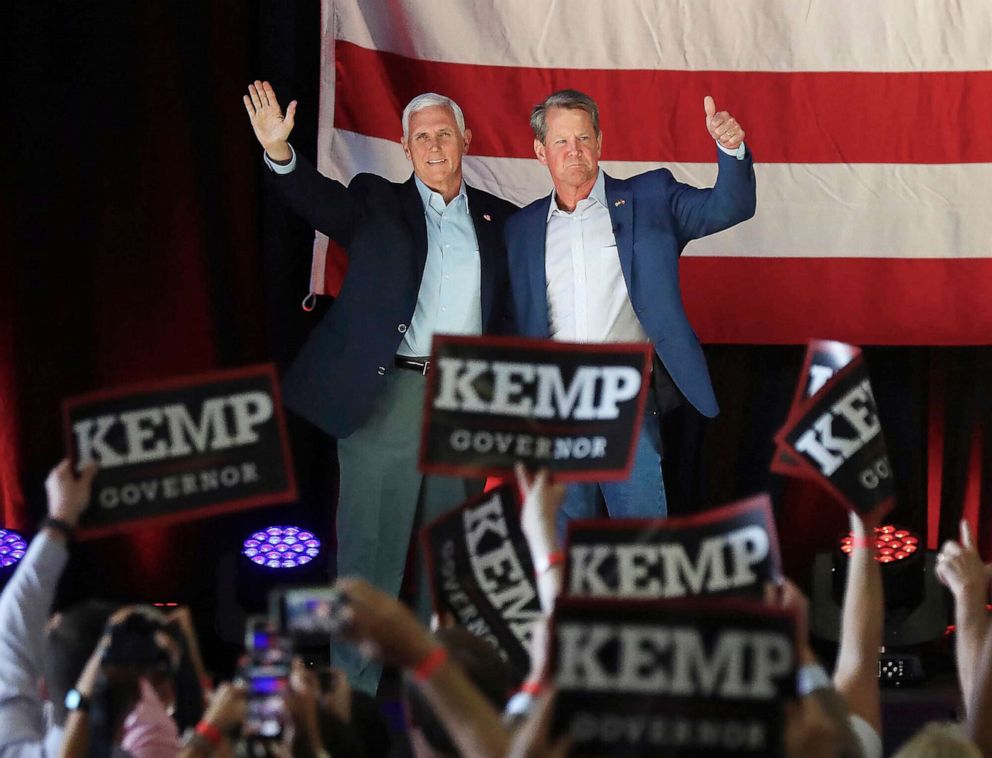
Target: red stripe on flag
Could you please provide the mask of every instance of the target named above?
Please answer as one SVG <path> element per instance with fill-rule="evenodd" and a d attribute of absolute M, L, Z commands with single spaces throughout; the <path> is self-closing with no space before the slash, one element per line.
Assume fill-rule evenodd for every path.
<path fill-rule="evenodd" d="M 747 132 L 747 141 L 761 162 L 842 163 L 963 163 L 992 161 L 992 131 L 984 127 L 992 116 L 992 71 L 940 72 L 770 72 L 564 69 L 477 65 L 422 60 L 371 50 L 340 40 L 336 44 L 335 128 L 398 141 L 402 108 L 414 95 L 433 90 L 454 98 L 464 110 L 473 135 L 472 154 L 505 157 L 533 157 L 533 136 L 527 123 L 531 107 L 556 89 L 575 88 L 587 92 L 600 103 L 605 160 L 707 162 L 714 160 L 714 146 L 704 126 L 703 96 L 711 94 L 719 107 L 732 112 Z"/>
<path fill-rule="evenodd" d="M 992 259 L 906 259 L 683 257 L 682 262 L 682 289 L 686 309 L 702 341 L 717 343 L 801 344 L 817 336 L 858 344 L 923 345 L 992 344 L 992 308 L 988 308 L 988 294 L 992 289 Z"/>

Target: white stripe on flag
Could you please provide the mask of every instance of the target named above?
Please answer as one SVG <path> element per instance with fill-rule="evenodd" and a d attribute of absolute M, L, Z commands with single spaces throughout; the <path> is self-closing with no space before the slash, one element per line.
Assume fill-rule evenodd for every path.
<path fill-rule="evenodd" d="M 655 2 L 628 0 L 502 0 L 492 3 L 457 0 L 391 0 L 382 3 L 357 0 L 324 0 L 335 5 L 335 36 L 366 48 L 382 50 L 414 58 L 504 66 L 573 68 L 769 71 L 962 71 L 992 69 L 992 2 L 981 0 L 938 2 L 934 0 L 720 0 L 662 0 Z"/>

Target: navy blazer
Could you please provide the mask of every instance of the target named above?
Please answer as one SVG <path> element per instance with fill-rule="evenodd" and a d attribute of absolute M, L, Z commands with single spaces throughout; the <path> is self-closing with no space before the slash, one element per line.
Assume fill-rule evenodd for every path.
<path fill-rule="evenodd" d="M 719 174 L 715 187 L 702 190 L 676 181 L 668 169 L 658 169 L 621 181 L 605 175 L 605 189 L 622 272 L 631 303 L 660 360 L 685 398 L 704 416 L 714 417 L 719 410 L 700 343 L 686 316 L 681 298 L 678 261 L 688 241 L 726 229 L 753 216 L 755 209 L 755 180 L 750 152 L 741 161 L 718 150 Z M 505 225 L 516 326 L 522 336 L 549 338 L 545 264 L 546 219 L 552 197 L 547 196 L 521 209 Z"/>
<path fill-rule="evenodd" d="M 318 173 L 312 165 L 297 154 L 296 170 L 284 175 L 264 171 L 293 209 L 348 252 L 348 269 L 339 295 L 314 329 L 283 378 L 283 393 L 286 406 L 334 437 L 345 437 L 361 425 L 370 414 L 389 373 L 394 371 L 394 357 L 413 316 L 426 260 L 428 240 L 423 204 L 412 175 L 405 183 L 394 183 L 373 174 L 357 174 L 347 187 Z M 517 208 L 507 201 L 467 186 L 468 205 L 477 236 L 481 265 L 481 303 L 483 332 L 504 332 L 509 318 L 507 259 L 502 235 L 504 222 Z"/>

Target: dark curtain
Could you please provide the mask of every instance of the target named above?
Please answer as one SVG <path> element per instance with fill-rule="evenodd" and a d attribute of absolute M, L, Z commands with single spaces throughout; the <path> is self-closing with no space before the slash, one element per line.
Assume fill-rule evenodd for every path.
<path fill-rule="evenodd" d="M 5 75 L 0 232 L 0 494 L 4 524 L 30 528 L 44 512 L 42 483 L 47 471 L 63 454 L 60 403 L 65 396 L 108 386 L 267 360 L 284 368 L 317 318 L 298 307 L 308 283 L 312 233 L 262 188 L 260 153 L 240 101 L 249 80 L 268 77 L 283 100 L 301 101 L 293 143 L 304 155 L 315 158 L 320 20 L 316 1 L 118 2 L 77 0 L 71 3 L 8 2 L 0 28 L 0 49 Z M 940 540 L 954 535 L 962 512 L 981 518 L 984 549 L 991 548 L 989 468 L 992 361 L 988 348 L 870 348 L 866 354 L 897 481 L 899 503 L 892 519 Z M 765 490 L 771 491 L 779 514 L 787 565 L 801 574 L 814 550 L 831 544 L 845 517 L 820 491 L 768 474 L 773 434 L 786 415 L 804 350 L 795 346 L 708 346 L 708 355 L 724 413 L 706 427 L 686 412 L 667 431 L 669 478 L 676 510 L 689 510 Z M 245 531 L 272 520 L 301 520 L 331 539 L 335 480 L 333 443 L 295 419 L 290 430 L 302 494 L 298 503 L 78 545 L 63 593 L 66 600 L 91 593 L 148 600 L 176 600 L 211 610 L 218 564 Z M 694 465 L 685 450 L 702 449 L 701 465 Z"/>

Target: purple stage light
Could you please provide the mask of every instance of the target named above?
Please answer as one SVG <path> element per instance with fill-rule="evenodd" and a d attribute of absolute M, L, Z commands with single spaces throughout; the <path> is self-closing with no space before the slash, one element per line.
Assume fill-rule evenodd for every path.
<path fill-rule="evenodd" d="M 21 534 L 15 531 L 8 529 L 0 528 L 0 568 L 5 568 L 12 567 L 22 559 L 27 549 L 27 542 Z"/>
<path fill-rule="evenodd" d="M 311 532 L 296 526 L 272 526 L 255 532 L 244 540 L 242 554 L 257 565 L 273 569 L 294 568 L 310 563 L 321 551 L 321 541 Z"/>

